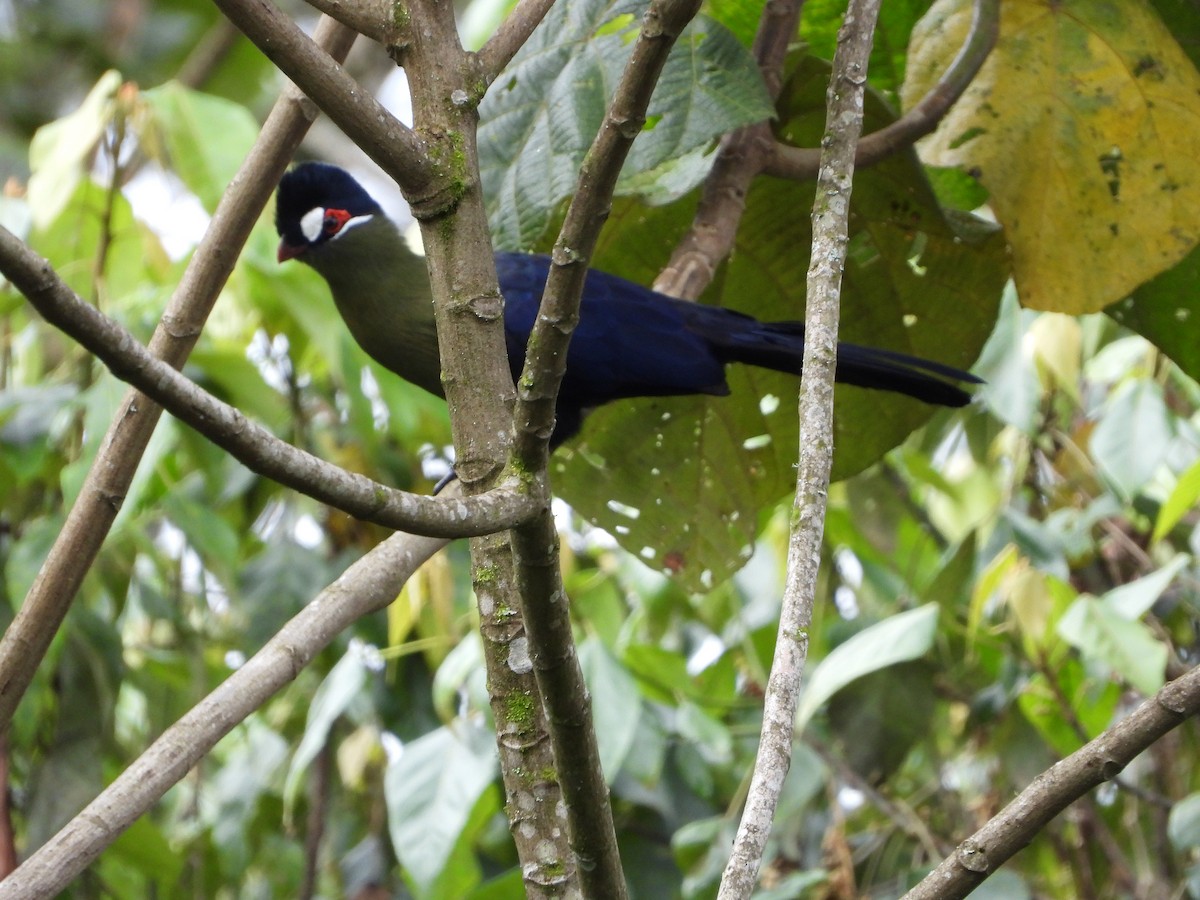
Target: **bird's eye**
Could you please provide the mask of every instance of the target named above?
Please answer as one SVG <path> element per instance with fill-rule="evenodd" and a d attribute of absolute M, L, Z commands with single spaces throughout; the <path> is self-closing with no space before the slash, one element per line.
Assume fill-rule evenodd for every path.
<path fill-rule="evenodd" d="M 328 213 L 323 220 L 323 230 L 325 234 L 331 236 L 337 232 L 340 228 L 342 223 L 339 218 Z"/>

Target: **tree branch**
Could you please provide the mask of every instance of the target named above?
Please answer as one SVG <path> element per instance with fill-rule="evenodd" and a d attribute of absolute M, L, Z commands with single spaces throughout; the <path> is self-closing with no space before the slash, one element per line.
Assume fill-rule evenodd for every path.
<path fill-rule="evenodd" d="M 1030 841 L 1054 817 L 1093 788 L 1116 777 L 1130 761 L 1172 729 L 1200 712 L 1200 667 L 1196 667 L 1164 687 L 1125 718 L 1079 750 L 1038 776 L 1032 783 L 907 894 L 904 900 L 953 900 L 964 897 Z"/>
<path fill-rule="evenodd" d="M 491 533 L 507 528 L 527 518 L 534 505 L 524 494 L 503 489 L 465 499 L 430 497 L 397 490 L 324 461 L 277 438 L 230 405 L 223 403 L 141 346 L 122 326 L 76 296 L 59 278 L 51 266 L 0 225 L 0 270 L 46 319 L 82 344 L 118 377 L 132 385 L 254 471 L 359 518 L 394 528 L 436 537 L 455 538 Z"/>
<path fill-rule="evenodd" d="M 554 0 L 520 0 L 492 36 L 476 54 L 486 83 L 492 83 L 525 43 L 553 5 Z"/>
<path fill-rule="evenodd" d="M 138 759 L 92 802 L 0 884 L 0 900 L 56 896 L 138 818 L 160 800 L 225 735 L 301 673 L 304 667 L 343 630 L 359 618 L 388 606 L 414 571 L 447 542 L 442 539 L 418 537 L 397 533 L 371 550 L 285 624 L 267 644 L 158 738 Z"/>
<path fill-rule="evenodd" d="M 677 246 L 669 262 L 655 281 L 654 290 L 684 299 L 696 300 L 711 282 L 717 267 L 730 253 L 745 207 L 745 196 L 771 154 L 774 141 L 767 121 L 741 128 L 723 138 L 713 167 L 706 178 L 691 228 Z M 753 48 L 769 96 L 774 100 L 781 90 L 783 69 L 788 47 L 796 31 L 802 0 L 778 0 L 764 4 Z"/>
<path fill-rule="evenodd" d="M 827 118 L 813 214 L 813 240 L 807 287 L 806 330 L 799 403 L 800 429 L 796 499 L 793 509 L 786 582 L 774 658 L 766 692 L 760 744 L 746 805 L 718 896 L 724 900 L 750 897 L 790 761 L 801 676 L 806 661 L 818 573 L 832 457 L 833 396 L 841 281 L 847 242 L 855 148 L 862 126 L 867 67 L 880 0 L 851 0 L 839 36 L 827 98 Z"/>
<path fill-rule="evenodd" d="M 994 46 L 999 33 L 999 0 L 975 0 L 969 34 L 962 48 L 936 86 L 909 111 L 885 128 L 863 137 L 856 152 L 855 165 L 861 168 L 876 164 L 935 130 L 937 125 L 974 79 Z M 797 148 L 775 142 L 763 169 L 764 174 L 795 180 L 809 180 L 816 175 L 820 159 L 820 151 L 812 148 Z"/>
<path fill-rule="evenodd" d="M 310 6 L 358 33 L 385 46 L 393 45 L 402 40 L 402 29 L 397 26 L 393 10 L 393 4 L 384 0 L 315 0 L 305 0 Z"/>
<path fill-rule="evenodd" d="M 121 403 L 77 499 L 21 607 L 0 642 L 0 733 L 6 731 L 16 708 L 35 673 L 114 520 L 162 411 L 137 391 L 129 391 Z M 317 112 L 295 88 L 286 88 L 274 106 L 252 150 L 221 199 L 211 221 L 153 335 L 148 350 L 171 367 L 182 368 L 207 317 L 271 191 Z M 336 58 L 346 57 L 355 35 L 331 20 L 322 20 L 316 30 L 316 39 Z"/>

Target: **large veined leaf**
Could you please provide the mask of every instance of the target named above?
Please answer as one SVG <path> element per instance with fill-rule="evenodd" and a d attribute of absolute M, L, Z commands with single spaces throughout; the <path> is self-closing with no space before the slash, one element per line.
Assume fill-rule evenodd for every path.
<path fill-rule="evenodd" d="M 481 178 L 489 205 L 494 243 L 499 248 L 528 249 L 540 241 L 558 204 L 573 192 L 583 157 L 594 139 L 632 46 L 645 5 L 641 0 L 589 0 L 555 5 L 529 41 L 489 91 L 480 111 L 479 150 Z M 654 191 L 657 196 L 676 196 L 695 186 L 710 162 L 702 152 L 721 133 L 771 116 L 771 108 L 752 57 L 724 26 L 703 16 L 689 26 L 677 43 L 664 70 L 649 110 L 646 128 L 635 143 L 623 175 L 626 192 Z"/>
<path fill-rule="evenodd" d="M 580 438 L 555 457 L 555 487 L 570 504 L 651 565 L 676 574 L 689 588 L 706 590 L 743 565 L 752 551 L 760 511 L 793 491 L 798 442 L 796 378 L 740 365 L 727 369 L 733 396 L 660 399 L 614 404 L 594 413 Z M 1007 269 L 1003 239 L 993 226 L 940 209 L 914 156 L 906 153 L 856 175 L 842 312 L 842 334 L 845 340 L 901 350 L 969 368 L 993 327 Z M 772 320 L 803 319 L 814 186 L 763 179 L 751 189 L 733 257 L 704 299 Z M 899 396 L 843 387 L 835 411 L 835 479 L 863 470 L 929 418 L 933 408 Z M 599 246 L 595 266 L 650 284 L 692 219 L 691 202 L 651 208 L 631 202 L 618 202 Z M 828 64 L 809 59 L 792 74 L 781 98 L 781 137 L 800 146 L 817 146 L 822 131 Z M 869 97 L 867 129 L 879 128 L 892 118 L 881 101 Z"/>
<path fill-rule="evenodd" d="M 1098 311 L 1183 259 L 1200 240 L 1200 179 L 1195 166 L 1196 135 L 1200 132 L 1200 74 L 1147 2 L 1097 3 L 1092 0 L 1011 0 L 1004 5 L 999 42 L 978 77 L 922 146 L 922 156 L 937 165 L 958 165 L 978 174 L 1013 249 L 1014 275 L 1022 302 L 1034 308 L 1072 313 Z M 903 95 L 907 104 L 917 101 L 941 75 L 960 46 L 973 13 L 970 0 L 945 0 L 936 4 L 913 34 Z"/>

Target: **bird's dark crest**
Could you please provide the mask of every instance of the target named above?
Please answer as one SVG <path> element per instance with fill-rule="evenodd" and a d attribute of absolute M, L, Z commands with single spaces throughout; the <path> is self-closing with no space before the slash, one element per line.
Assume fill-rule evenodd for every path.
<path fill-rule="evenodd" d="M 290 244 L 301 246 L 308 243 L 300 228 L 301 217 L 314 208 L 342 209 L 354 216 L 383 213 L 381 207 L 351 175 L 339 167 L 322 163 L 306 162 L 295 167 L 284 175 L 280 182 L 276 198 L 275 226 L 278 234 Z"/>

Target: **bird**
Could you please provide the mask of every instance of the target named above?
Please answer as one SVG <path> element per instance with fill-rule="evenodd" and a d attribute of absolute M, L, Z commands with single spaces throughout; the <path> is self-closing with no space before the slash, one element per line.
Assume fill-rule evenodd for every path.
<path fill-rule="evenodd" d="M 764 322 L 732 309 L 679 300 L 620 277 L 591 268 L 585 279 L 577 326 L 570 342 L 549 442 L 552 451 L 580 431 L 585 415 L 596 407 L 626 398 L 730 394 L 724 367 L 736 362 L 797 375 L 801 374 L 805 324 L 797 321 Z M 442 398 L 440 358 L 430 281 L 423 257 L 411 248 L 396 225 L 352 175 L 335 165 L 305 161 L 283 175 L 276 194 L 275 225 L 279 235 L 278 262 L 299 259 L 324 277 L 342 319 L 361 348 L 384 368 Z M 890 350 L 839 342 L 835 378 L 837 382 L 906 395 L 937 406 L 963 407 L 972 396 L 953 382 L 982 383 L 979 377 L 951 366 Z M 514 382 L 519 376 L 551 263 L 547 256 L 528 253 L 497 252 L 494 261 L 504 304 L 504 329 L 508 359 Z"/>

